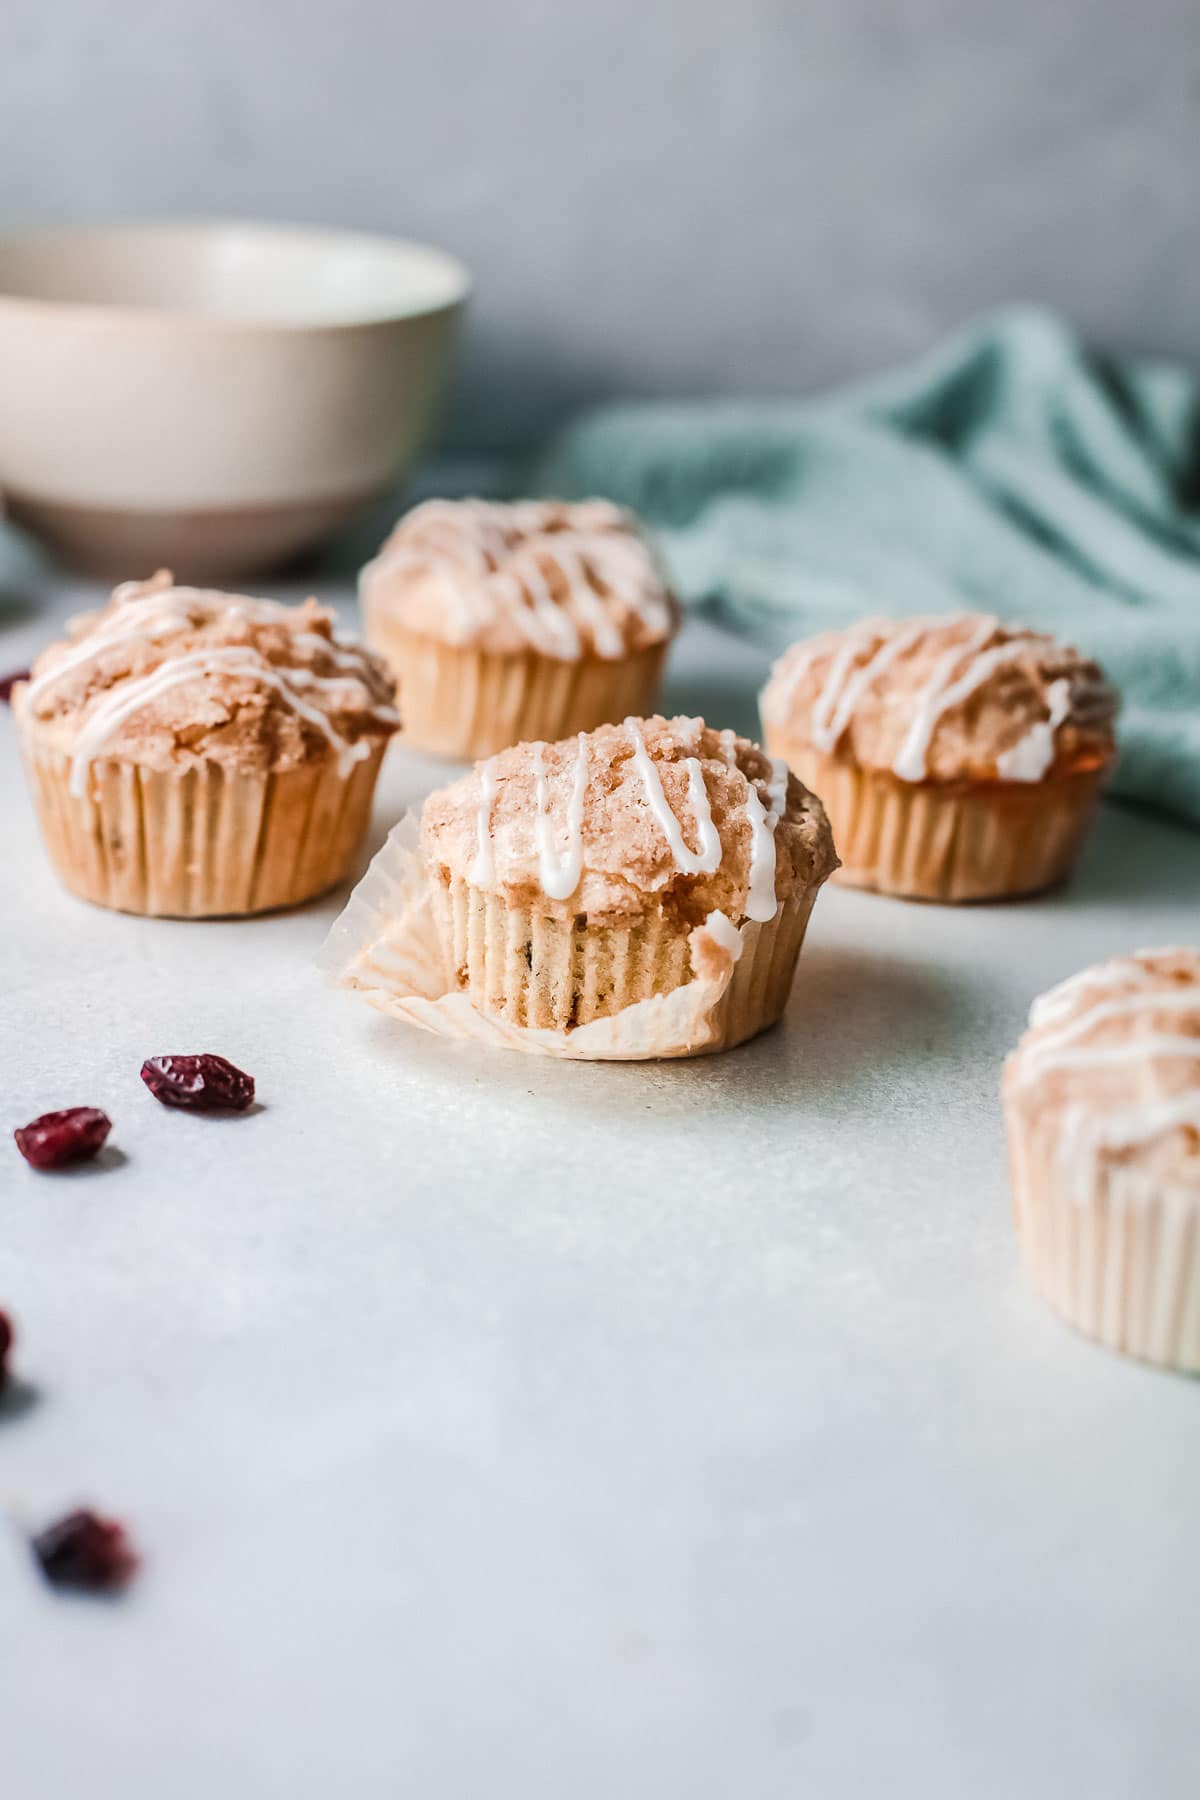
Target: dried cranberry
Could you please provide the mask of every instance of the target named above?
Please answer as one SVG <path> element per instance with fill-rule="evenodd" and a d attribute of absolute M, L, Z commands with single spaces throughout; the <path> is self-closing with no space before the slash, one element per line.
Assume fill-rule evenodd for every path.
<path fill-rule="evenodd" d="M 207 1053 L 194 1055 L 165 1055 L 147 1059 L 140 1070 L 141 1078 L 154 1096 L 166 1105 L 196 1110 L 227 1110 L 244 1111 L 254 1102 L 255 1080 L 220 1055 Z"/>
<path fill-rule="evenodd" d="M 125 1586 L 137 1569 L 138 1559 L 125 1529 L 118 1521 L 104 1518 L 86 1508 L 68 1514 L 39 1533 L 32 1540 L 33 1552 L 47 1579 L 52 1585 L 97 1592 L 113 1592 Z"/>
<path fill-rule="evenodd" d="M 14 1342 L 15 1334 L 9 1316 L 0 1310 L 0 1393 L 4 1389 L 9 1375 L 8 1358 Z"/>
<path fill-rule="evenodd" d="M 27 1125 L 14 1131 L 14 1138 L 21 1153 L 32 1166 L 39 1169 L 54 1169 L 90 1159 L 97 1154 L 111 1131 L 111 1119 L 101 1110 L 90 1107 L 76 1107 L 41 1115 Z"/>
<path fill-rule="evenodd" d="M 30 678 L 31 671 L 25 670 L 15 671 L 0 678 L 0 703 L 10 704 L 13 690 L 17 684 Z"/>

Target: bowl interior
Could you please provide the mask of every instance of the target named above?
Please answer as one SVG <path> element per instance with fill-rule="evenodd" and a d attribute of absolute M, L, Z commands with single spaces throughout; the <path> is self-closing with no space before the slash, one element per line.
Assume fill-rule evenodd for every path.
<path fill-rule="evenodd" d="M 295 326 L 327 326 L 415 316 L 460 303 L 469 285 L 465 269 L 454 258 L 423 244 L 359 233 L 231 223 L 73 228 L 0 235 L 0 299 L 126 311 L 169 313 L 224 322 Z"/>

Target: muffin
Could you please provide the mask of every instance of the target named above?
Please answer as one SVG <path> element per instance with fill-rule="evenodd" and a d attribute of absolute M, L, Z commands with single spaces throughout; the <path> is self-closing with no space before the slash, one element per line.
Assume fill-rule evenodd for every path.
<path fill-rule="evenodd" d="M 821 802 L 752 743 L 692 719 L 654 717 L 607 726 L 560 742 L 520 744 L 479 765 L 472 773 L 427 798 L 419 837 L 447 990 L 465 993 L 476 1009 L 516 1025 L 568 1032 L 689 984 L 696 974 L 696 929 L 702 926 L 737 959 L 709 1047 L 729 1047 L 774 1024 L 784 1007 L 816 893 L 837 862 Z"/>
<path fill-rule="evenodd" d="M 64 885 L 87 900 L 124 911 L 188 917 L 253 913 L 298 903 L 336 884 L 347 875 L 364 839 L 380 761 L 398 722 L 391 676 L 369 652 L 335 639 L 331 615 L 311 600 L 297 606 L 175 586 L 165 570 L 148 582 L 118 586 L 105 610 L 73 620 L 67 639 L 47 649 L 12 695 L 29 780 L 50 857 Z"/>
<path fill-rule="evenodd" d="M 653 709 L 668 646 L 678 626 L 679 611 L 647 545 L 626 513 L 605 501 L 499 503 L 430 501 L 404 516 L 376 558 L 361 572 L 360 587 L 367 638 L 393 668 L 405 697 L 404 737 L 418 748 L 466 759 L 490 755 L 520 740 L 553 739 Z"/>
<path fill-rule="evenodd" d="M 1200 1372 L 1200 952 L 1192 948 L 1140 952 L 1085 970 L 1035 1001 L 1028 1029 L 1006 1064 L 1003 1089 L 1017 1227 L 1031 1277 L 1054 1308 L 1084 1333 L 1114 1348 L 1156 1363 Z"/>
<path fill-rule="evenodd" d="M 829 812 L 846 882 L 890 894 L 933 901 L 974 901 L 1015 897 L 1048 888 L 1067 877 L 1077 858 L 1115 755 L 1113 727 L 1117 701 L 1096 664 L 1044 634 L 1006 626 L 990 616 L 965 615 L 946 618 L 874 619 L 796 644 L 777 663 L 762 698 L 765 743 L 821 795 Z"/>

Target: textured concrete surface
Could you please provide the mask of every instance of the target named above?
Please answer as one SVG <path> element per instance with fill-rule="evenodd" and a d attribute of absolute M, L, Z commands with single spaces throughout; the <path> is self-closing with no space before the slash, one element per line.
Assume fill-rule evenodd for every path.
<path fill-rule="evenodd" d="M 254 0 L 7 0 L 0 18 L 0 221 L 229 212 L 351 223 L 424 235 L 463 254 L 479 278 L 454 431 L 459 440 L 508 442 L 591 395 L 615 391 L 793 391 L 896 357 L 980 307 L 1023 297 L 1057 304 L 1106 341 L 1200 356 L 1200 260 L 1195 255 L 1194 171 L 1200 158 L 1200 36 L 1195 0 L 767 0 L 350 0 L 311 6 Z"/>

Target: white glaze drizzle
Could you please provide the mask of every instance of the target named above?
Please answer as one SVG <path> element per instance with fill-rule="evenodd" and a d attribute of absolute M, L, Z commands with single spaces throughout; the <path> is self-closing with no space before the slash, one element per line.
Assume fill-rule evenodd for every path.
<path fill-rule="evenodd" d="M 497 786 L 494 765 L 490 759 L 479 765 L 480 793 L 476 821 L 476 853 L 467 874 L 467 881 L 475 886 L 488 887 L 495 881 L 495 866 L 491 824 L 491 817 Z"/>
<path fill-rule="evenodd" d="M 1033 1038 L 1021 1052 L 1019 1086 L 1029 1085 L 1049 1069 L 1072 1065 L 1081 1053 L 1069 1048 L 1097 1027 L 1113 1020 L 1160 1012 L 1193 1013 L 1200 1021 L 1200 989 L 1194 986 L 1156 987 L 1098 1002 L 1041 1038 Z M 1119 1050 L 1131 1060 L 1155 1053 L 1153 1037 L 1135 1034 L 1119 1046 L 1103 1047 Z M 1187 1040 L 1176 1038 L 1173 1042 L 1190 1044 L 1190 1053 L 1200 1062 L 1200 1035 Z"/>
<path fill-rule="evenodd" d="M 807 642 L 791 646 L 778 661 L 762 697 L 763 718 L 782 725 L 788 724 L 791 705 L 802 682 L 815 661 L 828 649 L 833 641 L 829 634 L 823 634 Z"/>
<path fill-rule="evenodd" d="M 763 696 L 763 716 L 785 726 L 795 694 L 815 662 L 828 653 L 831 659 L 812 709 L 809 732 L 814 747 L 828 754 L 835 749 L 872 685 L 909 649 L 945 621 L 931 616 L 907 620 L 869 619 L 845 633 L 827 633 L 790 649 L 777 665 Z M 949 648 L 939 659 L 915 703 L 916 710 L 891 769 L 902 780 L 917 781 L 925 779 L 929 746 L 940 718 L 976 690 L 997 669 L 1025 651 L 1045 648 L 1045 639 L 1022 631 L 1000 644 L 985 648 L 1001 627 L 997 618 L 981 617 L 966 640 Z M 1105 683 L 1083 670 L 1047 684 L 1048 719 L 1037 721 L 1019 742 L 997 758 L 998 772 L 1004 780 L 1039 781 L 1054 761 L 1056 730 L 1073 715 L 1083 722 L 1101 723 L 1113 715 L 1113 696 Z"/>
<path fill-rule="evenodd" d="M 1017 1056 L 1017 1087 L 1029 1087 L 1051 1071 L 1147 1066 L 1154 1059 L 1195 1062 L 1198 1081 L 1181 1094 L 1136 1102 L 1105 1111 L 1078 1100 L 1064 1111 L 1058 1155 L 1064 1176 L 1080 1201 L 1091 1198 L 1101 1152 L 1133 1148 L 1181 1124 L 1200 1127 L 1200 1036 L 1160 1029 L 1140 1031 L 1136 1028 L 1118 1041 L 1098 1044 L 1079 1041 L 1110 1022 L 1143 1017 L 1158 1023 L 1155 1015 L 1178 1013 L 1200 1020 L 1200 985 L 1163 985 L 1162 972 L 1133 959 L 1120 958 L 1070 977 L 1034 1002 L 1030 1010 L 1030 1025 L 1046 1034 L 1025 1044 Z M 1136 991 L 1113 994 L 1112 989 L 1129 985 Z M 1158 957 L 1171 957 L 1170 951 L 1156 953 Z"/>
<path fill-rule="evenodd" d="M 814 707 L 810 731 L 814 746 L 826 753 L 834 750 L 850 723 L 862 698 L 876 679 L 907 650 L 915 645 L 928 630 L 929 620 L 919 619 L 900 630 L 890 621 L 864 628 L 864 637 L 847 646 L 849 659 L 835 658 L 822 693 Z M 854 666 L 854 657 L 882 631 L 883 640 L 860 665 Z"/>
<path fill-rule="evenodd" d="M 188 628 L 187 617 L 160 614 L 132 627 L 127 623 L 118 623 L 117 628 L 94 632 L 67 652 L 57 663 L 30 681 L 26 699 L 32 706 L 47 691 L 76 669 L 95 661 L 108 649 L 141 639 L 154 642 L 179 634 Z"/>
<path fill-rule="evenodd" d="M 1171 1130 L 1190 1127 L 1200 1132 L 1200 1091 L 1194 1090 L 1098 1115 L 1081 1105 L 1070 1106 L 1064 1115 L 1058 1154 L 1060 1167 L 1078 1202 L 1086 1205 L 1093 1197 L 1097 1165 L 1101 1152 L 1134 1149 Z"/>
<path fill-rule="evenodd" d="M 700 762 L 694 756 L 684 759 L 688 780 L 688 797 L 694 813 L 699 849 L 694 853 L 685 843 L 678 820 L 667 802 L 657 770 L 647 750 L 638 722 L 630 717 L 624 724 L 634 750 L 633 762 L 647 801 L 681 871 L 688 874 L 713 873 L 720 865 L 722 853 L 720 839 L 713 822 Z"/>
<path fill-rule="evenodd" d="M 392 706 L 371 701 L 362 654 L 336 645 L 315 632 L 296 632 L 294 641 L 325 653 L 343 673 L 325 677 L 302 665 L 276 667 L 251 644 L 204 647 L 163 659 L 147 676 L 123 680 L 99 701 L 80 728 L 72 758 L 69 790 L 78 796 L 86 792 L 88 766 L 127 719 L 175 687 L 218 668 L 270 687 L 301 717 L 321 732 L 336 752 L 343 772 L 369 752 L 364 740 L 354 745 L 335 730 L 325 712 L 308 704 L 296 690 L 302 687 L 342 695 L 348 708 L 361 705 L 365 693 L 369 713 L 380 722 L 397 726 L 400 716 Z M 255 623 L 288 623 L 296 614 L 281 602 L 171 585 L 165 573 L 146 583 L 124 583 L 113 592 L 113 609 L 104 628 L 91 633 L 29 685 L 28 696 L 31 703 L 73 671 L 99 658 L 107 650 L 140 640 L 156 644 L 189 630 L 199 617 L 241 619 Z M 352 682 L 360 692 L 349 693 Z"/>
<path fill-rule="evenodd" d="M 1048 718 L 1034 723 L 1020 740 L 997 757 L 997 770 L 1002 779 L 1023 782 L 1039 782 L 1054 762 L 1056 732 L 1071 714 L 1073 707 L 1072 685 L 1069 678 L 1061 678 L 1050 683 L 1047 689 Z"/>
<path fill-rule="evenodd" d="M 540 885 L 549 898 L 566 901 L 575 891 L 581 878 L 583 857 L 582 821 L 588 774 L 588 749 L 585 733 L 578 734 L 572 789 L 566 809 L 567 842 L 565 850 L 558 854 L 553 847 L 547 785 L 542 743 L 533 745 L 536 796 L 535 840 L 537 845 Z"/>
<path fill-rule="evenodd" d="M 763 924 L 774 917 L 777 909 L 775 831 L 786 806 L 788 769 L 783 759 L 771 758 L 772 777 L 768 787 L 769 805 L 764 807 L 756 783 L 739 769 L 736 758 L 736 739 L 733 731 L 725 730 L 720 733 L 722 753 L 727 766 L 735 772 L 743 774 L 747 789 L 745 808 L 751 835 L 751 849 L 746 906 L 746 917 Z"/>
<path fill-rule="evenodd" d="M 1076 999 L 1093 990 L 1104 991 L 1129 983 L 1142 985 L 1158 981 L 1158 974 L 1134 958 L 1115 958 L 1103 964 L 1086 969 L 1065 979 L 1034 1000 L 1029 1011 L 1030 1027 L 1041 1027 L 1066 1018 L 1072 1013 Z M 1169 956 L 1177 952 L 1167 951 L 1162 955 Z"/>
<path fill-rule="evenodd" d="M 533 616 L 525 620 L 526 634 L 546 653 L 564 660 L 578 660 L 582 654 L 582 641 L 578 627 L 570 611 L 556 604 L 534 548 L 526 544 L 515 553 L 505 573 L 520 595 L 527 596 Z"/>
<path fill-rule="evenodd" d="M 899 779 L 916 782 L 923 780 L 927 771 L 928 748 L 937 724 L 946 711 L 971 694 L 999 666 L 1027 644 L 1027 638 L 1013 639 L 985 652 L 983 648 L 997 628 L 997 621 L 989 616 L 981 619 L 965 642 L 950 648 L 938 661 L 928 682 L 917 696 L 915 714 L 891 768 Z M 965 660 L 967 667 L 956 675 Z"/>
<path fill-rule="evenodd" d="M 361 677 L 348 672 L 329 676 L 320 675 L 304 665 L 287 665 L 283 671 L 290 685 L 318 690 L 331 696 L 340 695 L 346 709 L 350 710 L 362 703 L 359 694 L 350 691 L 353 686 L 361 686 Z M 399 711 L 383 703 L 373 703 L 370 707 L 371 715 L 379 721 L 398 726 L 400 722 Z"/>
<path fill-rule="evenodd" d="M 1034 1068 L 1024 1068 L 1018 1086 L 1028 1086 L 1048 1069 L 1084 1069 L 1094 1067 L 1116 1067 L 1150 1058 L 1191 1059 L 1200 1063 L 1200 1037 L 1166 1033 L 1137 1034 L 1116 1044 L 1090 1045 L 1061 1049 L 1051 1058 Z"/>
<path fill-rule="evenodd" d="M 636 617 L 653 639 L 669 636 L 674 620 L 673 604 L 648 548 L 619 509 L 604 502 L 587 502 L 571 509 L 565 524 L 562 506 L 534 501 L 507 504 L 478 500 L 424 502 L 405 517 L 363 577 L 417 566 L 435 571 L 453 597 L 460 630 L 467 636 L 482 629 L 503 610 L 535 648 L 559 660 L 578 660 L 584 653 L 583 625 L 588 626 L 597 656 L 612 660 L 626 654 L 626 638 L 610 609 L 609 599 Z M 560 602 L 552 592 L 546 569 L 557 570 L 565 593 Z"/>
<path fill-rule="evenodd" d="M 26 700 L 31 704 L 70 673 L 98 659 L 109 649 L 140 641 L 156 643 L 187 631 L 195 625 L 198 617 L 205 620 L 225 618 L 263 624 L 291 624 L 296 611 L 282 602 L 185 587 L 173 587 L 156 577 L 149 583 L 124 582 L 114 590 L 112 609 L 103 627 L 87 634 L 56 663 L 29 683 Z M 310 631 L 293 632 L 294 644 L 325 654 L 339 670 L 362 686 L 370 701 L 364 653 Z M 369 707 L 383 722 L 398 723 L 396 709 L 378 702 Z M 336 678 L 312 676 L 313 682 L 331 682 Z"/>
<path fill-rule="evenodd" d="M 338 733 L 325 713 L 304 701 L 286 677 L 292 672 L 276 668 L 246 646 L 204 648 L 164 662 L 146 676 L 123 682 L 99 703 L 84 722 L 78 734 L 72 759 L 69 786 L 72 795 L 85 795 L 89 767 L 125 721 L 175 687 L 219 671 L 272 687 L 296 714 L 321 732 L 337 755 L 340 772 L 348 773 L 351 766 L 370 752 L 365 738 L 353 743 Z"/>
<path fill-rule="evenodd" d="M 885 621 L 868 621 L 839 643 L 826 671 L 825 680 L 813 704 L 811 729 L 814 741 L 827 739 L 828 731 L 827 721 L 838 701 L 863 649 L 869 647 L 878 633 L 887 629 Z"/>

